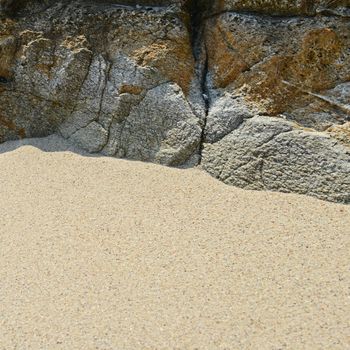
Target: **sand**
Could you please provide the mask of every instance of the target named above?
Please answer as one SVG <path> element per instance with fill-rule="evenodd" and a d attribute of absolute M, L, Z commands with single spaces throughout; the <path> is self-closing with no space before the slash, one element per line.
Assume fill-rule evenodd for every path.
<path fill-rule="evenodd" d="M 101 157 L 86 157 L 59 146 L 55 137 L 39 141 L 8 143 L 0 148 L 0 349 L 239 349 L 348 349 L 350 329 L 349 285 L 350 207 L 321 201 L 310 197 L 275 193 L 246 191 L 222 184 L 198 169 L 180 170 L 155 165 Z M 56 149 L 61 152 L 46 152 Z"/>

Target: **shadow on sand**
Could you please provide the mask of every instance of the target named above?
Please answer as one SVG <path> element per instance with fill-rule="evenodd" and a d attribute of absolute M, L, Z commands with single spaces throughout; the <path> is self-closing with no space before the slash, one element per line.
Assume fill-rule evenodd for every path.
<path fill-rule="evenodd" d="M 35 147 L 39 149 L 44 152 L 69 152 L 76 153 L 83 156 L 92 157 L 103 157 L 103 154 L 92 154 L 74 145 L 67 140 L 56 134 L 45 137 L 37 138 L 28 138 L 19 140 L 7 141 L 1 144 L 0 145 L 0 154 L 14 151 L 19 148 L 25 146 L 30 146 Z"/>
<path fill-rule="evenodd" d="M 147 163 L 162 166 L 168 167 L 181 170 L 196 168 L 197 166 L 193 164 L 186 164 L 175 166 L 169 166 L 150 161 L 127 158 L 119 158 L 111 156 L 106 155 L 101 153 L 90 153 L 76 145 L 73 144 L 68 140 L 57 134 L 53 134 L 48 136 L 43 137 L 31 138 L 23 138 L 25 139 L 7 141 L 3 143 L 0 143 L 0 155 L 6 153 L 14 151 L 24 146 L 31 146 L 36 148 L 44 152 L 69 152 L 77 154 L 85 157 L 96 158 L 101 158 L 106 157 L 114 159 L 121 159 L 126 161 Z"/>

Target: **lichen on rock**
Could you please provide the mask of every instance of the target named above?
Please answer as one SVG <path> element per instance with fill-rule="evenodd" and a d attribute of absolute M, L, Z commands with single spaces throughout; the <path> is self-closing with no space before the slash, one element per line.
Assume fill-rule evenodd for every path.
<path fill-rule="evenodd" d="M 233 0 L 202 1 L 186 0 L 60 0 L 0 0 L 0 142 L 18 138 L 44 136 L 56 133 L 90 152 L 175 166 L 193 166 L 199 164 L 211 174 L 225 182 L 243 187 L 310 194 L 320 198 L 350 203 L 349 165 L 350 157 L 348 125 L 350 118 L 350 42 L 349 1 L 298 0 L 292 1 L 261 0 L 257 1 Z"/>

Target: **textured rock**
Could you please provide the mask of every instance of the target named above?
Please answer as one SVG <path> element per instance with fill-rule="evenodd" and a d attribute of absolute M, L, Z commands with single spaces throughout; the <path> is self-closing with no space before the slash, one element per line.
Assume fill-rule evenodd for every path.
<path fill-rule="evenodd" d="M 250 0 L 76 0 L 72 1 L 36 0 L 0 0 L 0 142 L 18 138 L 46 136 L 57 132 L 70 142 L 90 152 L 175 166 L 191 166 L 200 164 L 211 174 L 228 183 L 248 188 L 277 190 L 304 193 L 331 200 L 348 202 L 350 195 L 349 176 L 350 122 L 350 40 L 349 1 L 298 0 L 292 1 Z"/>
<path fill-rule="evenodd" d="M 346 100 L 349 96 L 350 56 L 348 49 L 350 45 L 350 22 L 337 18 L 296 18 L 276 19 L 250 15 L 227 13 L 213 20 L 213 24 L 208 26 L 207 42 L 210 74 L 213 89 L 223 89 L 231 94 L 244 97 L 247 104 L 257 107 L 261 113 L 273 116 L 284 114 L 286 118 L 297 122 L 303 126 L 323 130 L 335 123 L 343 123 L 350 114 L 341 106 L 346 104 Z M 336 91 L 344 94 L 343 98 L 336 98 Z"/>
<path fill-rule="evenodd" d="M 62 135 L 90 151 L 149 161 L 155 161 L 170 165 L 182 165 L 198 153 L 204 114 L 204 107 L 194 68 L 194 61 L 189 33 L 178 7 L 138 8 L 115 5 L 115 1 L 107 2 L 92 2 L 76 1 L 67 3 L 55 3 L 30 17 L 25 16 L 16 21 L 4 21 L 2 31 L 10 31 L 12 36 L 7 36 L 0 41 L 6 60 L 2 60 L 0 71 L 6 81 L 2 84 L 3 92 L 0 96 L 2 107 L 0 112 L 4 120 L 10 120 L 13 125 L 11 129 L 3 122 L 0 128 L 0 141 L 26 135 L 27 137 L 42 136 L 58 129 Z M 168 5 L 170 1 L 157 1 L 158 5 Z M 130 5 L 132 1 L 122 1 L 123 5 Z M 181 5 L 180 1 L 173 1 L 173 5 Z M 144 5 L 152 3 L 145 0 Z M 89 140 L 95 137 L 99 140 Z"/>
<path fill-rule="evenodd" d="M 342 15 L 325 15 L 314 17 L 282 17 L 262 16 L 257 13 L 241 13 L 226 10 L 248 10 L 272 14 L 316 14 L 322 2 L 308 2 L 313 6 L 303 7 L 307 2 L 241 1 L 227 1 L 222 5 L 225 11 L 207 21 L 204 35 L 208 61 L 207 88 L 210 102 L 205 131 L 202 165 L 208 172 L 227 183 L 246 188 L 285 191 L 311 194 L 320 198 L 350 203 L 350 168 L 349 147 L 350 143 L 348 122 L 350 118 L 350 21 Z M 332 8 L 337 8 L 341 5 L 346 6 L 348 2 L 332 2 Z"/>
<path fill-rule="evenodd" d="M 346 7 L 350 5 L 349 0 L 271 0 L 223 0 L 217 2 L 217 9 L 224 11 L 251 11 L 263 13 L 270 15 L 315 15 L 319 13 L 332 14 L 344 14 L 348 13 Z"/>
<path fill-rule="evenodd" d="M 309 132 L 297 129 L 290 123 L 276 118 L 258 116 L 244 122 L 241 126 L 218 142 L 206 145 L 203 154 L 203 167 L 210 173 L 225 183 L 249 189 L 256 189 L 273 190 L 285 192 L 295 192 L 312 195 L 321 198 L 341 202 L 350 203 L 350 149 L 338 144 L 330 137 L 323 133 Z"/>

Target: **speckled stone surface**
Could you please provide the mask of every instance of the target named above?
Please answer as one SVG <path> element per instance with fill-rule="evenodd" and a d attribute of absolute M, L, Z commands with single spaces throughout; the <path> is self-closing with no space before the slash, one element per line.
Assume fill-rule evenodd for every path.
<path fill-rule="evenodd" d="M 0 0 L 0 142 L 59 134 L 73 144 L 91 153 L 132 160 L 143 161 L 184 168 L 200 166 L 216 178 L 228 184 L 245 188 L 305 194 L 340 203 L 350 204 L 350 0 Z M 291 132 L 280 134 L 274 131 L 286 129 L 286 121 Z"/>

